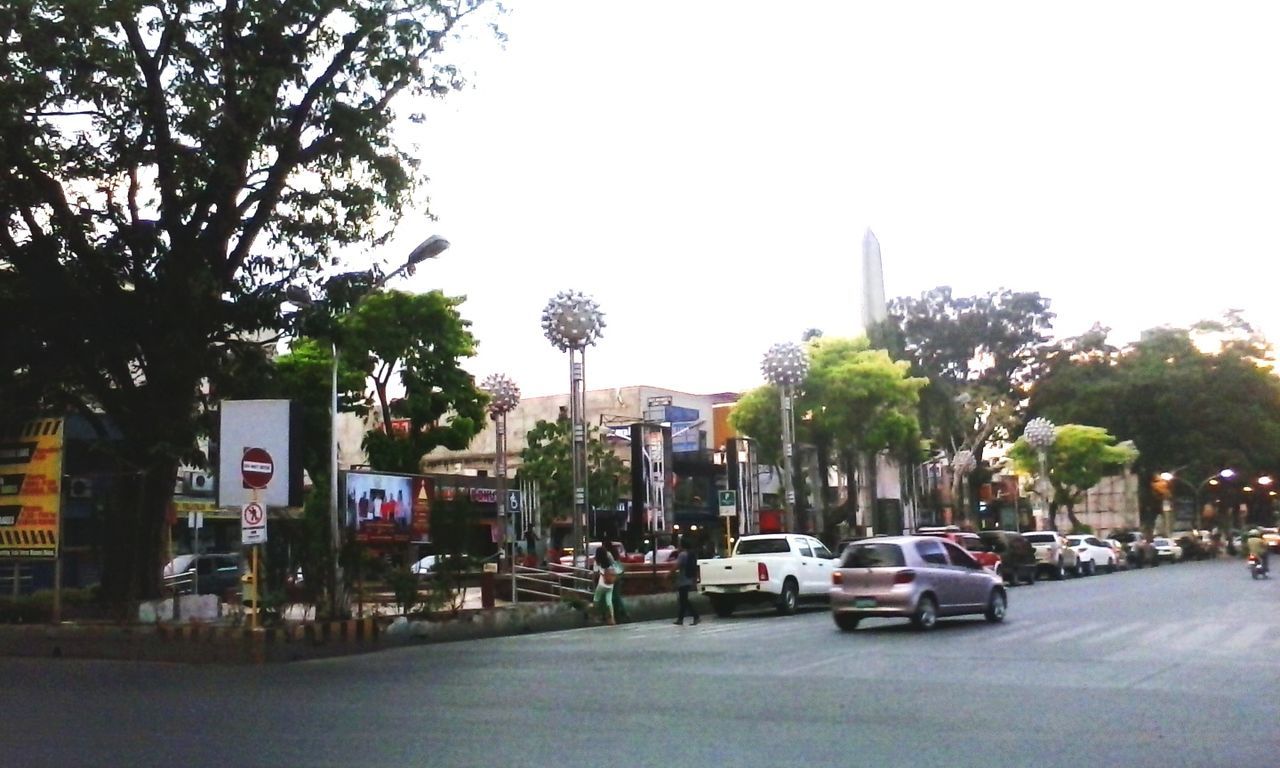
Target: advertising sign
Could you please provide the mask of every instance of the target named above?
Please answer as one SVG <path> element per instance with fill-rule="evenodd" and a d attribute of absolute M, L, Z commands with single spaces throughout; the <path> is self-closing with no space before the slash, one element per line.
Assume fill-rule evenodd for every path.
<path fill-rule="evenodd" d="M 61 418 L 29 422 L 15 434 L 0 436 L 0 559 L 42 559 L 57 557 L 58 517 L 60 513 L 63 439 Z"/>
<path fill-rule="evenodd" d="M 430 516 L 434 493 L 434 484 L 431 478 L 414 475 L 399 475 L 353 471 L 345 473 L 346 525 L 354 532 L 355 540 L 360 543 L 389 545 L 399 543 L 430 541 Z"/>

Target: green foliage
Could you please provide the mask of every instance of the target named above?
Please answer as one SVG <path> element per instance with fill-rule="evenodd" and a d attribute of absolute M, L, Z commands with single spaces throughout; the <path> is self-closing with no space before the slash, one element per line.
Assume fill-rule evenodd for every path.
<path fill-rule="evenodd" d="M 368 295 L 342 322 L 343 349 L 368 350 L 361 365 L 371 379 L 383 429 L 366 434 L 364 445 L 373 467 L 381 471 L 419 473 L 421 458 L 436 448 L 464 449 L 484 427 L 487 397 L 460 362 L 475 355 L 476 342 L 469 330 L 470 322 L 463 319 L 457 309 L 464 299 L 447 297 L 440 291 L 418 294 L 391 291 Z M 405 397 L 391 400 L 387 388 L 397 377 Z M 396 434 L 392 429 L 392 419 L 408 419 L 408 433 Z"/>
<path fill-rule="evenodd" d="M 403 614 L 409 614 L 419 602 L 419 577 L 408 567 L 399 567 L 391 570 L 386 577 L 387 586 L 391 588 L 399 612 Z"/>
<path fill-rule="evenodd" d="M 552 421 L 540 420 L 526 434 L 526 446 L 521 452 L 520 479 L 535 481 L 538 485 L 542 514 L 541 525 L 546 526 L 559 517 L 571 516 L 573 501 L 571 446 L 572 425 L 568 418 Z M 603 441 L 598 428 L 588 425 L 587 444 L 588 487 L 591 505 L 596 508 L 613 508 L 629 475 L 623 462 Z"/>
<path fill-rule="evenodd" d="M 778 466 L 782 465 L 781 412 L 780 394 L 775 386 L 767 385 L 745 392 L 735 404 L 728 417 L 730 424 L 736 432 L 751 437 L 755 442 L 760 463 Z"/>
<path fill-rule="evenodd" d="M 1115 438 L 1105 428 L 1076 424 L 1058 425 L 1055 442 L 1047 452 L 1047 466 L 1053 491 L 1051 510 L 1063 505 L 1068 511 L 1073 527 L 1082 525 L 1074 515 L 1074 506 L 1084 498 L 1085 493 L 1104 477 L 1118 474 L 1138 459 L 1139 452 L 1130 442 L 1117 443 Z M 1009 455 L 1018 471 L 1038 476 L 1040 472 L 1040 454 L 1021 436 L 1010 449 Z"/>
<path fill-rule="evenodd" d="M 418 153 L 397 146 L 392 130 L 405 116 L 396 96 L 444 93 L 462 85 L 442 46 L 483 0 L 248 0 L 216 6 L 190 0 L 156 3 L 29 1 L 0 8 L 0 217 L 0 328 L 22 328 L 22 334 L 3 334 L 0 399 L 9 411 L 76 410 L 90 415 L 102 435 L 118 429 L 120 462 L 147 477 L 141 512 L 110 510 L 108 525 L 130 530 L 104 553 L 103 587 L 117 604 L 159 589 L 160 533 L 179 458 L 199 459 L 196 449 L 210 395 L 232 391 L 239 372 L 262 368 L 271 335 L 285 324 L 280 309 L 283 287 L 315 278 L 343 246 L 383 242 L 407 206 L 421 202 Z"/>

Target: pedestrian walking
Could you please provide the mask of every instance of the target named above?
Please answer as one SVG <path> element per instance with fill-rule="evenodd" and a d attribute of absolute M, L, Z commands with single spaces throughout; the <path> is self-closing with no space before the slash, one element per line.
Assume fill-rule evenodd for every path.
<path fill-rule="evenodd" d="M 678 614 L 674 625 L 682 625 L 686 614 L 692 617 L 691 625 L 697 625 L 700 620 L 700 616 L 689 600 L 689 592 L 696 583 L 697 569 L 697 561 L 689 547 L 688 536 L 680 538 L 680 545 L 676 559 L 676 572 L 675 576 L 678 593 Z"/>
<path fill-rule="evenodd" d="M 594 560 L 593 569 L 596 574 L 596 583 L 593 603 L 600 612 L 601 618 L 604 623 L 611 625 L 616 623 L 613 610 L 613 589 L 616 578 L 616 573 L 613 567 L 614 563 L 614 558 L 609 550 L 602 546 L 597 549 Z"/>
<path fill-rule="evenodd" d="M 627 615 L 623 601 L 621 582 L 624 572 L 624 566 L 615 546 L 609 537 L 604 537 L 600 549 L 607 549 L 613 563 L 614 577 L 612 592 L 612 605 L 615 622 L 622 622 L 627 620 Z"/>
<path fill-rule="evenodd" d="M 537 543 L 539 538 L 535 531 L 532 523 L 529 523 L 524 532 L 526 556 L 536 558 L 537 552 Z"/>

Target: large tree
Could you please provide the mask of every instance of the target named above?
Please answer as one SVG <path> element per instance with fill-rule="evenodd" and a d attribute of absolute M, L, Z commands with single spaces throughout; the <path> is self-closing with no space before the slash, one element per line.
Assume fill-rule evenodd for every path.
<path fill-rule="evenodd" d="M 1196 344 L 1198 332 L 1166 327 L 1148 332 L 1142 340 L 1120 351 L 1105 344 L 1106 329 L 1097 329 L 1087 336 L 1072 341 L 1052 361 L 1048 373 L 1031 393 L 1030 411 L 1055 421 L 1097 424 L 1123 439 L 1131 440 L 1141 453 L 1134 466 L 1140 477 L 1141 522 L 1151 526 L 1160 512 L 1160 498 L 1151 491 L 1150 482 L 1162 472 L 1173 472 L 1186 481 L 1170 487 L 1175 490 L 1199 486 L 1203 481 L 1227 466 L 1245 477 L 1280 469 L 1280 378 L 1257 360 L 1267 344 L 1228 337 L 1217 351 L 1204 351 Z M 1200 326 L 1218 334 L 1222 327 L 1212 323 Z"/>
<path fill-rule="evenodd" d="M 0 324 L 23 329 L 26 340 L 5 345 L 0 397 L 12 410 L 73 409 L 87 415 L 105 437 L 113 426 L 123 438 L 116 444 L 124 496 L 111 509 L 102 587 L 117 600 L 156 592 L 164 513 L 180 457 L 193 457 L 206 384 L 218 385 L 233 359 L 262 354 L 261 331 L 279 328 L 283 287 L 318 273 L 344 245 L 380 243 L 416 193 L 422 178 L 417 159 L 392 139 L 403 95 L 444 93 L 459 84 L 455 69 L 442 58 L 443 43 L 484 0 L 165 0 L 76 3 L 30 0 L 0 8 L 0 264 Z"/>

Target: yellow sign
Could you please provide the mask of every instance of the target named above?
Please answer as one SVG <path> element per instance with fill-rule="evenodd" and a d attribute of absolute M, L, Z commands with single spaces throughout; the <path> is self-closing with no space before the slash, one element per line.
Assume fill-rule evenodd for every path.
<path fill-rule="evenodd" d="M 58 519 L 60 511 L 63 444 L 61 419 L 46 419 L 26 423 L 17 434 L 0 436 L 0 559 L 55 558 L 57 553 Z"/>

